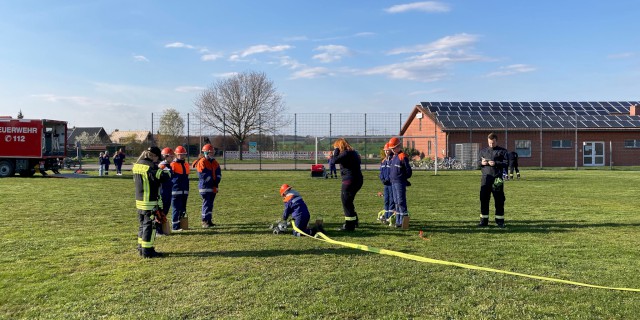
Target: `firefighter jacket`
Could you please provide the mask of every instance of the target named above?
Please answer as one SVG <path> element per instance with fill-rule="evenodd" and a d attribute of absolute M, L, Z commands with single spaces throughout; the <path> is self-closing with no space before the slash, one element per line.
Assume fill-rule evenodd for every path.
<path fill-rule="evenodd" d="M 169 179 L 168 175 L 163 173 L 150 159 L 145 158 L 135 163 L 132 170 L 135 187 L 136 208 L 140 210 L 153 210 L 162 206 L 159 196 L 160 186 L 163 181 Z"/>
<path fill-rule="evenodd" d="M 340 152 L 337 147 L 334 151 L 334 162 L 341 165 L 341 174 L 342 180 L 363 180 L 361 169 L 361 161 L 360 156 L 357 152 L 353 150 Z"/>
<path fill-rule="evenodd" d="M 398 152 L 400 153 L 394 155 L 391 160 L 389 165 L 390 169 L 389 177 L 392 184 L 401 183 L 405 185 L 409 185 L 408 180 L 412 175 L 412 170 L 409 161 L 409 159 L 403 151 Z"/>
<path fill-rule="evenodd" d="M 381 161 L 379 177 L 383 185 L 391 185 L 390 176 L 390 169 L 391 169 L 390 165 L 392 157 L 393 156 L 388 156 L 390 157 L 386 157 Z"/>
<path fill-rule="evenodd" d="M 510 167 L 518 166 L 518 154 L 514 151 L 508 153 L 508 162 Z"/>
<path fill-rule="evenodd" d="M 306 219 L 309 219 L 310 215 L 308 208 L 306 204 L 300 195 L 296 190 L 290 189 L 285 195 L 283 200 L 284 202 L 284 210 L 282 216 L 282 220 L 287 220 L 290 215 L 296 222 L 299 217 L 306 217 Z"/>
<path fill-rule="evenodd" d="M 203 157 L 197 161 L 196 168 L 198 173 L 199 181 L 199 192 L 202 193 L 212 192 L 217 193 L 217 189 L 221 179 L 221 170 L 218 162 L 214 159 L 210 159 L 207 157 Z"/>
<path fill-rule="evenodd" d="M 166 161 L 161 161 L 158 166 L 160 170 L 162 170 L 163 173 L 168 174 L 169 179 L 164 179 L 161 184 L 161 188 L 160 193 L 161 197 L 166 201 L 170 201 L 173 184 L 171 179 L 172 175 L 172 173 L 170 165 L 171 164 Z"/>
<path fill-rule="evenodd" d="M 507 150 L 501 147 L 497 146 L 492 148 L 490 147 L 485 148 L 479 151 L 477 164 L 481 167 L 482 177 L 481 183 L 484 187 L 484 185 L 493 185 L 495 178 L 501 177 L 504 169 L 508 167 L 508 163 Z M 482 159 L 484 158 L 488 161 L 492 160 L 495 162 L 495 166 L 486 165 L 482 165 Z"/>
<path fill-rule="evenodd" d="M 189 188 L 189 178 L 190 168 L 189 163 L 184 160 L 175 159 L 171 164 L 172 174 L 171 178 L 172 184 L 172 195 L 188 194 Z"/>

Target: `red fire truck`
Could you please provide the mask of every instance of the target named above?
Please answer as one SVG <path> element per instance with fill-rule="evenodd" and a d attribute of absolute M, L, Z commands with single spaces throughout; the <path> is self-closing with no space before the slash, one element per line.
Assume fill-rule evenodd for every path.
<path fill-rule="evenodd" d="M 66 152 L 67 122 L 63 121 L 44 119 L 14 119 L 10 117 L 0 117 L 0 177 L 9 177 L 17 173 L 23 176 L 33 176 L 37 170 L 41 172 L 48 170 L 58 171 L 59 166 L 59 160 L 64 159 Z"/>

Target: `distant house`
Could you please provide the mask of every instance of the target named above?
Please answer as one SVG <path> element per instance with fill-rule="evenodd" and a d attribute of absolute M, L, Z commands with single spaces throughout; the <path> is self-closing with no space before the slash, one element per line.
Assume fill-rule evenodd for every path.
<path fill-rule="evenodd" d="M 110 133 L 110 139 L 112 143 L 117 144 L 123 144 L 128 143 L 133 141 L 144 144 L 151 144 L 152 140 L 152 135 L 150 131 L 122 131 L 118 130 Z"/>
<path fill-rule="evenodd" d="M 625 166 L 640 165 L 640 101 L 610 101 L 608 102 L 423 102 L 415 107 L 402 128 L 400 135 L 405 137 L 403 143 L 404 147 L 416 149 L 428 157 L 447 157 L 466 158 L 471 163 L 475 163 L 477 156 L 477 150 L 487 146 L 487 136 L 491 131 L 499 135 L 498 144 L 511 151 L 517 151 L 521 166 L 558 167 L 606 166 L 610 165 Z"/>
<path fill-rule="evenodd" d="M 68 129 L 68 134 L 67 145 L 74 149 L 78 138 L 83 136 L 85 132 L 89 137 L 97 137 L 97 141 L 95 141 L 91 144 L 100 145 L 106 145 L 111 143 L 111 140 L 109 136 L 106 132 L 103 127 L 73 127 Z"/>

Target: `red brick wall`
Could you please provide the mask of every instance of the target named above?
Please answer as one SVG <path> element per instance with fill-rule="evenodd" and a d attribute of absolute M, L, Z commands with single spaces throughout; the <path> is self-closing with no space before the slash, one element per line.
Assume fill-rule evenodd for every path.
<path fill-rule="evenodd" d="M 441 151 L 436 150 L 436 142 L 434 138 L 403 138 L 404 146 L 411 145 L 415 141 L 415 149 L 416 149 L 424 153 L 426 157 L 434 158 L 436 155 L 441 158 L 443 157 L 442 150 L 446 150 L 446 135 L 440 128 L 436 126 L 432 119 L 425 115 L 420 119 L 414 117 L 404 133 L 404 136 L 408 136 L 435 137 L 437 129 L 438 140 L 437 138 L 437 147 Z M 428 144 L 431 140 L 431 154 L 428 153 Z"/>
<path fill-rule="evenodd" d="M 494 131 L 498 136 L 498 145 L 506 148 L 510 151 L 515 150 L 515 140 L 531 140 L 531 157 L 520 157 L 519 166 L 540 166 L 540 154 L 542 150 L 542 167 L 573 167 L 575 163 L 575 131 L 543 131 L 542 137 L 543 141 L 541 147 L 540 140 L 540 131 L 511 131 L 498 130 Z M 640 148 L 624 148 L 624 140 L 632 139 L 640 140 L 640 129 L 636 131 L 617 132 L 597 131 L 578 131 L 578 167 L 583 166 L 583 142 L 604 142 L 604 165 L 610 165 L 610 155 L 614 166 L 640 166 Z M 456 143 L 479 143 L 481 148 L 486 148 L 488 131 L 471 131 L 461 132 L 451 132 L 447 134 L 448 139 L 449 153 L 451 157 L 455 151 L 454 147 Z M 565 149 L 552 148 L 552 140 L 571 140 L 571 148 Z"/>

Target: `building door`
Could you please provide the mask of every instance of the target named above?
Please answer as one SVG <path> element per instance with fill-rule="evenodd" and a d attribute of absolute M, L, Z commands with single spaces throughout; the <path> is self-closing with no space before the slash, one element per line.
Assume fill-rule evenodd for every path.
<path fill-rule="evenodd" d="M 604 142 L 583 142 L 583 166 L 605 166 L 604 146 Z"/>

